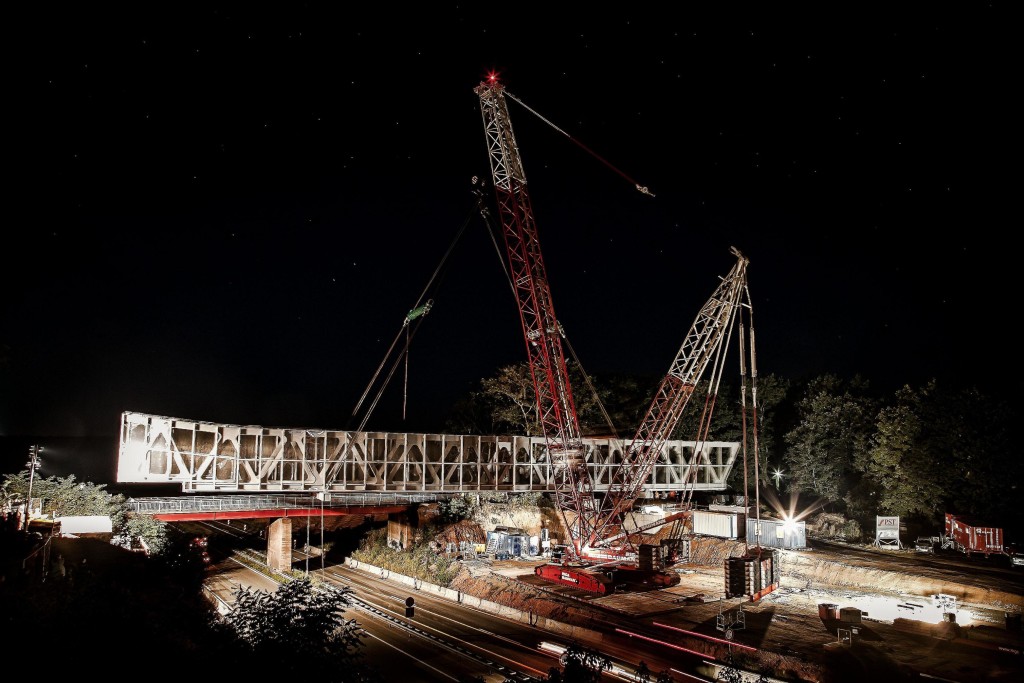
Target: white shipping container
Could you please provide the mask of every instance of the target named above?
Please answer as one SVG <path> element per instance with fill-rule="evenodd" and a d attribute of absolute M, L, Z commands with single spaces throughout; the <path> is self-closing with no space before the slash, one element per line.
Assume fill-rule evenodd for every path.
<path fill-rule="evenodd" d="M 806 549 L 806 523 L 802 521 L 798 522 L 792 522 L 788 524 L 781 520 L 763 520 L 759 521 L 749 520 L 746 526 L 747 544 L 752 545 L 789 549 Z"/>
<path fill-rule="evenodd" d="M 739 515 L 732 513 L 711 512 L 696 510 L 693 513 L 693 533 L 698 534 L 730 539 L 739 538 Z"/>
<path fill-rule="evenodd" d="M 712 504 L 707 507 L 710 512 L 716 512 L 735 513 L 737 516 L 737 531 L 736 538 L 744 538 L 746 533 L 746 526 L 747 520 L 754 516 L 754 507 L 746 507 L 739 505 L 718 505 Z"/>

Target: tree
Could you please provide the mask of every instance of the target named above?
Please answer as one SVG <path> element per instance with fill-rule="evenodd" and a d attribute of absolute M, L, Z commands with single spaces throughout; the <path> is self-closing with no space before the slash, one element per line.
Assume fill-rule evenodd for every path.
<path fill-rule="evenodd" d="M 481 379 L 481 391 L 475 396 L 490 408 L 489 413 L 492 426 L 496 429 L 491 433 L 505 433 L 529 435 L 542 435 L 537 412 L 535 391 L 528 364 L 524 362 L 519 364 L 500 367 L 496 376 Z"/>
<path fill-rule="evenodd" d="M 672 672 L 667 669 L 658 672 L 656 677 L 651 678 L 653 675 L 645 660 L 641 659 L 637 666 L 636 677 L 637 683 L 650 683 L 652 679 L 656 683 L 673 683 Z"/>
<path fill-rule="evenodd" d="M 239 586 L 235 591 L 235 607 L 225 618 L 226 623 L 249 648 L 251 659 L 259 662 L 278 661 L 285 671 L 309 677 L 313 680 L 346 682 L 367 680 L 371 675 L 361 660 L 362 639 L 366 635 L 355 619 L 344 619 L 344 609 L 351 605 L 349 588 L 339 588 L 324 584 L 315 585 L 307 577 L 286 582 L 272 593 Z"/>
<path fill-rule="evenodd" d="M 929 456 L 943 464 L 939 467 L 946 475 L 940 482 L 943 489 L 942 505 L 945 511 L 974 515 L 997 526 L 1012 524 L 1012 518 L 1020 519 L 1020 514 L 1006 509 L 1003 501 L 1017 499 L 1015 490 L 1024 475 L 1021 459 L 1014 456 L 1014 444 L 1009 430 L 1015 415 L 1008 405 L 974 388 L 954 389 L 933 381 L 919 395 L 919 411 L 925 427 L 923 434 Z"/>
<path fill-rule="evenodd" d="M 591 393 L 589 384 L 584 382 L 576 392 L 586 390 L 587 401 L 578 401 L 577 407 L 580 411 L 581 428 L 586 433 L 625 438 L 629 438 L 633 436 L 658 386 L 656 378 L 641 377 L 636 375 L 618 373 L 591 379 L 595 391 Z"/>
<path fill-rule="evenodd" d="M 802 397 L 796 404 L 797 425 L 784 435 L 786 449 L 783 460 L 789 473 L 788 480 L 791 490 L 810 493 L 829 502 L 842 502 L 848 491 L 854 486 L 867 459 L 876 407 L 875 401 L 867 395 L 868 385 L 859 378 L 845 382 L 832 375 L 823 375 L 809 382 Z"/>
<path fill-rule="evenodd" d="M 35 477 L 32 490 L 33 498 L 43 498 L 43 515 L 64 516 L 95 515 L 110 516 L 114 533 L 120 533 L 124 528 L 127 520 L 128 508 L 127 502 L 123 495 L 106 492 L 106 485 L 97 485 L 90 482 L 78 482 L 73 474 L 63 478 L 53 476 L 46 478 Z M 4 502 L 9 503 L 16 500 L 25 500 L 28 495 L 30 470 L 27 468 L 17 474 L 6 475 L 2 487 Z"/>
<path fill-rule="evenodd" d="M 573 642 L 567 648 L 560 659 L 561 669 L 551 668 L 547 680 L 551 683 L 598 683 L 602 681 L 604 672 L 612 669 L 611 658 Z"/>
<path fill-rule="evenodd" d="M 758 380 L 756 403 L 756 425 L 754 423 L 754 398 L 751 394 L 751 385 L 747 384 L 747 415 L 744 423 L 739 384 L 723 381 L 711 405 L 709 396 L 708 381 L 701 381 L 682 414 L 671 438 L 683 440 L 696 440 L 700 435 L 699 427 L 706 405 L 713 409 L 706 438 L 716 441 L 743 441 L 746 434 L 748 458 L 752 458 L 754 445 L 753 435 L 756 426 L 760 475 L 763 482 L 768 480 L 767 464 L 774 449 L 775 413 L 778 405 L 784 400 L 790 384 L 778 376 L 768 375 Z M 743 471 L 742 462 L 738 462 L 730 474 L 729 485 L 735 490 L 742 489 Z M 749 476 L 753 476 L 753 466 L 751 462 Z"/>
<path fill-rule="evenodd" d="M 437 504 L 440 523 L 450 524 L 470 518 L 475 507 L 472 494 L 463 494 L 452 496 L 439 500 Z"/>
<path fill-rule="evenodd" d="M 720 668 L 717 675 L 717 680 L 727 683 L 742 683 L 744 679 L 742 672 L 737 667 L 731 654 L 730 653 L 726 665 Z"/>
<path fill-rule="evenodd" d="M 1014 457 L 1009 427 L 1012 413 L 1008 406 L 972 388 L 954 389 L 943 386 L 933 379 L 920 389 L 905 387 L 898 391 L 892 405 L 880 412 L 866 473 L 879 487 L 879 506 L 888 513 L 904 516 L 920 515 L 932 522 L 940 521 L 944 510 L 1001 519 L 1006 511 L 1003 504 L 1024 472 L 1018 458 Z"/>
<path fill-rule="evenodd" d="M 906 516 L 917 514 L 933 518 L 941 513 L 943 494 L 943 482 L 947 479 L 941 459 L 935 459 L 927 432 L 928 427 L 921 413 L 923 395 L 907 386 L 897 393 L 896 404 L 883 408 L 878 417 L 877 430 L 866 471 L 880 486 L 879 508 L 885 513 Z"/>
<path fill-rule="evenodd" d="M 166 523 L 156 519 L 151 515 L 145 514 L 129 514 L 122 533 L 115 537 L 116 544 L 129 549 L 133 549 L 136 540 L 140 540 L 147 553 L 156 556 L 163 554 L 169 548 L 169 542 Z"/>

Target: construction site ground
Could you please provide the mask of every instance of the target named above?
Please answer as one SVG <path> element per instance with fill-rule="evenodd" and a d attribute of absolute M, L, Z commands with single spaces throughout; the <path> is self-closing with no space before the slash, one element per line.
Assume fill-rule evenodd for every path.
<path fill-rule="evenodd" d="M 546 582 L 532 572 L 547 559 L 468 560 L 452 587 L 470 594 L 567 623 L 599 630 L 626 618 L 653 629 L 672 627 L 700 635 L 674 634 L 680 644 L 724 661 L 730 652 L 726 636 L 741 647 L 748 668 L 777 679 L 823 682 L 862 680 L 871 675 L 883 681 L 930 677 L 948 681 L 1019 681 L 1024 671 L 1021 613 L 1024 608 L 1024 569 L 1011 567 L 1006 557 L 966 557 L 957 553 L 919 554 L 910 549 L 884 549 L 870 546 L 812 541 L 807 549 L 776 551 L 780 572 L 779 587 L 757 600 L 746 597 L 725 598 L 725 559 L 749 552 L 745 543 L 698 536 L 692 540 L 689 560 L 671 567 L 681 576 L 678 586 L 656 590 L 625 588 L 608 595 L 596 595 Z"/>

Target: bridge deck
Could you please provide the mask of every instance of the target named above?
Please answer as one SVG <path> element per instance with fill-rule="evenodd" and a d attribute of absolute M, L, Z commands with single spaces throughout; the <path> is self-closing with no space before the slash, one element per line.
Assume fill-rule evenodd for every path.
<path fill-rule="evenodd" d="M 161 519 L 183 521 L 202 519 L 270 517 L 332 516 L 403 511 L 413 504 L 432 502 L 452 495 L 414 494 L 391 492 L 370 493 L 349 493 L 323 496 L 294 494 L 246 494 L 219 496 L 196 496 L 131 498 L 128 502 L 132 512 L 149 514 Z"/>

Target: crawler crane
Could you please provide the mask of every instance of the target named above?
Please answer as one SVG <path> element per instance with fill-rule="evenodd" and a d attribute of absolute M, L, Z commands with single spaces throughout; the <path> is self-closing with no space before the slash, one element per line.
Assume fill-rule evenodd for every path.
<path fill-rule="evenodd" d="M 563 332 L 555 314 L 525 176 L 508 111 L 503 85 L 492 76 L 474 89 L 480 100 L 493 183 L 512 281 L 517 300 L 542 430 L 552 471 L 555 503 L 570 534 L 563 560 L 537 567 L 536 574 L 548 580 L 598 593 L 609 592 L 615 581 L 630 581 L 665 586 L 680 582 L 678 574 L 638 556 L 637 547 L 623 525 L 624 517 L 642 493 L 642 487 L 708 366 L 713 366 L 712 386 L 717 389 L 725 352 L 740 307 L 748 304 L 746 278 L 747 258 L 733 248 L 737 262 L 701 310 L 615 472 L 606 495 L 597 498 L 588 467 L 562 345 Z M 713 405 L 712 392 L 700 423 L 705 434 Z M 698 448 L 690 465 L 694 476 L 701 455 Z M 663 524 L 689 514 L 684 510 L 659 522 Z"/>

